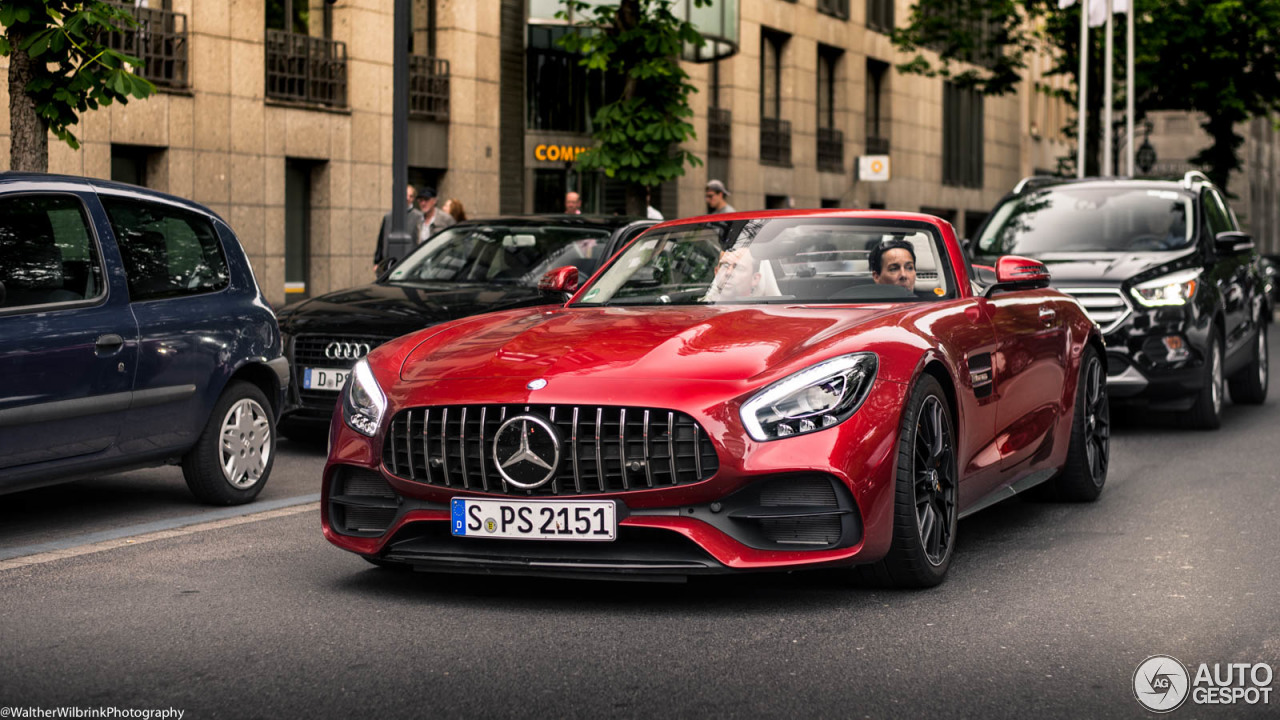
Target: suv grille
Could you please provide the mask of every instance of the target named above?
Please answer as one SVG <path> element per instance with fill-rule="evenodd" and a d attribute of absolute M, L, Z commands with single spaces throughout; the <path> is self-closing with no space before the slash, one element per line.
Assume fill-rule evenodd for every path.
<path fill-rule="evenodd" d="M 550 496 L 621 492 L 694 483 L 711 478 L 718 469 L 718 459 L 713 445 L 700 426 L 689 415 L 664 409 L 625 407 L 525 405 L 472 405 L 416 408 L 399 412 L 391 423 L 384 448 L 383 464 L 393 475 L 431 485 L 523 496 Z M 522 490 L 507 484 L 493 460 L 493 439 L 507 416 L 524 413 L 539 415 L 554 424 L 565 442 L 560 463 L 553 480 L 533 490 Z"/>
<path fill-rule="evenodd" d="M 1075 298 L 1081 305 L 1088 316 L 1098 324 L 1104 334 L 1112 331 L 1131 314 L 1131 307 L 1119 289 L 1103 288 L 1057 288 L 1061 291 Z"/>

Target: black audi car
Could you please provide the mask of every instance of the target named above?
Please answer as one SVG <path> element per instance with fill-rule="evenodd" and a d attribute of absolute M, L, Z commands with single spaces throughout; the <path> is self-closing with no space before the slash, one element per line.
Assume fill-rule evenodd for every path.
<path fill-rule="evenodd" d="M 312 439 L 326 430 L 338 395 L 354 363 L 376 346 L 408 332 L 471 315 L 526 306 L 564 302 L 564 295 L 539 291 L 537 282 L 547 270 L 564 266 L 577 267 L 580 281 L 585 281 L 607 258 L 656 222 L 623 217 L 567 215 L 545 215 L 498 218 L 460 223 L 438 233 L 372 283 L 325 294 L 281 309 L 278 319 L 293 372 L 280 426 L 283 434 Z"/>
<path fill-rule="evenodd" d="M 1113 401 L 1141 404 L 1156 410 L 1183 411 L 1186 425 L 1211 429 L 1219 426 L 1226 387 L 1235 403 L 1259 404 L 1265 401 L 1268 386 L 1267 325 L 1272 316 L 1271 302 L 1252 239 L 1242 231 L 1222 193 L 1200 172 L 1190 172 L 1180 182 L 1115 178 L 1072 180 L 1029 177 L 998 203 L 970 245 L 974 264 L 992 264 L 1001 255 L 1014 254 L 1036 258 L 1048 264 L 1054 286 L 1075 297 L 1103 331 L 1108 351 L 1108 390 Z"/>

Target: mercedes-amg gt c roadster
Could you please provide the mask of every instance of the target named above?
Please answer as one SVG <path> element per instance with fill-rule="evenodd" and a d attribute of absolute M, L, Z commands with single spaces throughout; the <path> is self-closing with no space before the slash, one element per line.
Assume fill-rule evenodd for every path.
<path fill-rule="evenodd" d="M 355 366 L 330 427 L 330 451 L 323 478 L 323 530 L 329 541 L 380 566 L 440 571 L 677 578 L 709 573 L 849 567 L 881 584 L 920 588 L 941 583 L 953 558 L 959 518 L 1027 489 L 1064 501 L 1097 499 L 1107 476 L 1110 431 L 1102 336 L 1074 299 L 1048 288 L 1048 273 L 1038 261 L 1006 255 L 994 269 L 970 266 L 949 223 L 924 214 L 825 210 L 740 213 L 662 223 L 636 238 L 580 288 L 575 267 L 556 268 L 541 278 L 543 290 L 566 293 L 566 303 L 476 316 L 432 327 L 384 344 Z M 494 252 L 517 253 L 526 243 L 517 235 L 494 239 Z"/>

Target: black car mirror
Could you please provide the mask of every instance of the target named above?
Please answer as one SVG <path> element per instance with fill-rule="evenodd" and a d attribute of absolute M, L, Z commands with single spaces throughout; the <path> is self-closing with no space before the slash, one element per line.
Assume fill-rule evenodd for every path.
<path fill-rule="evenodd" d="M 1252 237 L 1246 233 L 1238 231 L 1225 231 L 1219 233 L 1215 236 L 1214 247 L 1219 255 L 1228 256 L 1243 254 L 1252 251 L 1255 247 Z"/>
<path fill-rule="evenodd" d="M 382 279 L 387 273 L 395 267 L 398 261 L 398 258 L 392 257 L 388 257 L 379 262 L 375 267 L 375 274 L 378 279 Z"/>
<path fill-rule="evenodd" d="M 648 287 L 661 285 L 658 268 L 650 265 L 638 267 L 626 282 L 626 285 L 634 287 Z"/>

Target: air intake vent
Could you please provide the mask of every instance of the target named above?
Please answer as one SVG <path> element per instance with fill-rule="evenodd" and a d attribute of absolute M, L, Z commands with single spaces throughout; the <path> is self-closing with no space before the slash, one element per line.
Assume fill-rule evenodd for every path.
<path fill-rule="evenodd" d="M 398 513 L 400 498 L 385 480 L 380 473 L 363 468 L 343 466 L 334 474 L 329 499 L 330 524 L 340 534 L 356 536 L 376 536 L 385 533 L 392 525 Z"/>
<path fill-rule="evenodd" d="M 395 476 L 436 486 L 521 496 L 558 496 L 621 492 L 689 484 L 710 478 L 718 471 L 718 460 L 713 444 L 695 420 L 686 414 L 664 409 L 629 407 L 526 405 L 476 405 L 416 408 L 399 412 L 391 423 L 384 448 L 383 466 Z M 560 462 L 553 479 L 538 488 L 524 491 L 508 484 L 499 472 L 493 457 L 494 438 L 506 418 L 521 414 L 537 415 L 553 424 L 561 437 Z"/>

